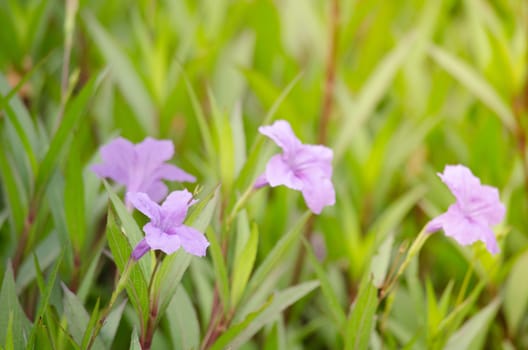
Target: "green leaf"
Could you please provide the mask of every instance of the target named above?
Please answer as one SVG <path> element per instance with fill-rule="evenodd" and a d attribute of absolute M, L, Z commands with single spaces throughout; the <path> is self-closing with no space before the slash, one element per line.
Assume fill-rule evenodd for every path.
<path fill-rule="evenodd" d="M 46 37 L 46 30 L 45 26 L 48 22 L 49 18 L 50 10 L 54 4 L 54 1 L 50 0 L 46 0 L 35 4 L 34 5 L 29 12 L 28 25 L 25 32 L 26 36 L 25 40 L 28 46 L 31 46 L 33 52 L 37 51 L 43 37 Z"/>
<path fill-rule="evenodd" d="M 528 280 L 526 277 L 526 268 L 528 265 L 528 251 L 525 251 L 515 262 L 511 270 L 505 286 L 504 295 L 504 310 L 507 323 L 512 334 L 516 334 L 523 318 L 526 314 L 525 311 L 528 305 Z"/>
<path fill-rule="evenodd" d="M 251 293 L 259 287 L 266 277 L 270 274 L 271 270 L 277 266 L 281 261 L 286 252 L 290 251 L 294 243 L 299 241 L 299 237 L 302 233 L 302 229 L 311 214 L 308 210 L 303 216 L 301 216 L 293 228 L 280 239 L 275 246 L 258 267 L 250 280 L 247 290 L 247 293 Z"/>
<path fill-rule="evenodd" d="M 271 301 L 267 303 L 257 311 L 247 316 L 245 320 L 239 324 L 232 326 L 212 345 L 211 350 L 230 349 L 237 349 L 244 344 L 265 325 L 275 320 L 279 316 L 282 311 L 312 291 L 319 286 L 319 281 L 308 281 L 277 293 L 271 297 Z"/>
<path fill-rule="evenodd" d="M 116 333 L 121 321 L 122 315 L 124 311 L 127 304 L 127 300 L 126 299 L 121 302 L 121 304 L 114 308 L 108 316 L 101 330 L 100 336 L 105 344 L 107 349 L 111 349 Z"/>
<path fill-rule="evenodd" d="M 13 312 L 10 312 L 9 314 L 9 318 L 7 332 L 6 340 L 5 345 L 5 350 L 14 350 L 13 329 Z"/>
<path fill-rule="evenodd" d="M 17 276 L 16 285 L 17 293 L 21 293 L 37 276 L 37 272 L 35 268 L 34 254 L 38 260 L 39 266 L 43 269 L 48 268 L 57 258 L 61 252 L 61 245 L 58 236 L 56 232 L 51 232 L 43 241 L 39 243 L 37 247 L 33 249 L 33 254 L 27 257 L 20 266 Z"/>
<path fill-rule="evenodd" d="M 132 249 L 142 240 L 144 236 L 133 217 L 119 197 L 114 193 L 106 181 L 103 181 L 105 187 L 108 193 L 110 200 L 120 222 L 123 227 L 123 232 Z M 151 259 L 141 259 L 137 262 L 143 272 L 145 279 L 149 276 L 152 270 L 151 265 Z M 120 269 L 124 267 L 130 256 L 129 255 Z"/>
<path fill-rule="evenodd" d="M 458 82 L 464 86 L 473 94 L 485 105 L 497 114 L 505 127 L 511 131 L 514 131 L 515 125 L 514 117 L 511 110 L 489 83 L 472 68 L 468 64 L 441 48 L 436 46 L 431 46 L 429 50 L 430 56 L 444 69 L 455 78 Z"/>
<path fill-rule="evenodd" d="M 415 40 L 415 35 L 408 35 L 405 39 L 401 40 L 397 46 L 381 60 L 363 87 L 357 99 L 354 110 L 349 111 L 348 117 L 344 122 L 338 134 L 333 148 L 335 151 L 334 161 L 339 161 L 344 154 L 349 144 L 355 133 L 367 120 L 373 113 L 377 105 L 390 86 L 397 72 L 404 63 L 407 56 L 410 53 Z"/>
<path fill-rule="evenodd" d="M 36 341 L 37 335 L 40 325 L 41 320 L 48 307 L 51 293 L 55 285 L 57 275 L 63 256 L 62 254 L 57 260 L 53 269 L 46 284 L 43 274 L 39 265 L 39 261 L 35 255 L 33 255 L 33 260 L 37 278 L 37 282 L 41 297 L 38 307 L 34 323 L 29 337 L 28 344 L 27 348 L 32 349 Z"/>
<path fill-rule="evenodd" d="M 85 205 L 83 174 L 82 166 L 80 161 L 81 157 L 79 143 L 75 138 L 71 143 L 70 154 L 66 167 L 64 191 L 64 210 L 68 232 L 76 254 L 80 254 L 82 248 L 85 240 L 86 232 Z"/>
<path fill-rule="evenodd" d="M 96 302 L 95 306 L 93 310 L 88 323 L 85 329 L 83 337 L 81 344 L 81 348 L 85 349 L 88 345 L 88 343 L 92 335 L 95 326 L 99 318 L 100 312 L 99 306 L 100 304 L 100 299 L 98 298 Z M 82 303 L 77 297 L 77 299 L 82 306 Z"/>
<path fill-rule="evenodd" d="M 210 262 L 203 259 L 194 259 L 191 264 L 189 270 L 189 276 L 192 281 L 193 287 L 193 293 L 192 297 L 195 302 L 196 308 L 200 318 L 204 324 L 210 321 L 212 306 L 213 308 L 214 290 L 215 286 L 211 279 L 213 272 L 212 264 Z"/>
<path fill-rule="evenodd" d="M 80 285 L 79 289 L 77 291 L 77 295 L 80 300 L 84 303 L 89 293 L 96 278 L 97 268 L 101 262 L 100 258 L 107 241 L 101 240 L 98 246 L 94 247 L 91 254 L 91 261 L 86 272 L 83 273 L 83 278 Z"/>
<path fill-rule="evenodd" d="M 197 97 L 185 72 L 183 75 L 191 102 L 198 124 L 208 159 L 211 161 L 215 160 L 216 154 L 215 149 L 212 140 L 213 140 L 211 131 L 206 119 L 205 114 Z"/>
<path fill-rule="evenodd" d="M 378 304 L 377 290 L 372 283 L 372 282 L 368 274 L 363 279 L 354 306 L 351 311 L 347 323 L 346 329 L 345 350 L 355 350 L 368 349 L 369 341 L 374 324 L 374 317 Z"/>
<path fill-rule="evenodd" d="M 257 251 L 259 234 L 258 233 L 258 226 L 254 223 L 252 226 L 250 237 L 240 252 L 235 258 L 233 265 L 232 290 L 231 291 L 231 305 L 234 306 L 238 303 L 243 293 L 246 286 L 255 262 Z"/>
<path fill-rule="evenodd" d="M 0 305 L 2 305 L 2 311 L 0 314 L 0 344 L 5 344 L 11 336 L 15 349 L 21 349 L 25 347 L 30 324 L 24 313 L 17 297 L 13 272 L 10 260 L 7 263 L 1 290 L 0 293 Z M 8 330 L 10 321 L 11 323 L 12 336 L 8 334 Z"/>
<path fill-rule="evenodd" d="M 233 134 L 229 117 L 218 109 L 217 104 L 211 92 L 209 97 L 214 125 L 214 134 L 216 142 L 217 156 L 220 177 L 220 181 L 222 184 L 222 191 L 225 193 L 230 193 L 234 181 L 236 164 L 235 163 L 235 147 L 233 139 Z"/>
<path fill-rule="evenodd" d="M 99 23 L 95 17 L 88 13 L 84 13 L 83 18 L 89 33 L 112 70 L 113 76 L 116 80 L 121 91 L 134 112 L 136 118 L 147 134 L 152 135 L 157 134 L 157 128 L 155 123 L 156 113 L 156 109 L 148 92 L 145 88 L 132 63 L 123 51 L 119 49 L 119 45 L 112 38 Z"/>
<path fill-rule="evenodd" d="M 129 281 L 126 286 L 127 293 L 132 303 L 142 322 L 146 322 L 149 311 L 149 304 L 148 285 L 144 274 L 139 264 L 134 264 L 130 273 Z M 125 267 L 131 256 L 132 249 L 127 238 L 121 231 L 115 220 L 115 215 L 112 210 L 109 210 L 107 220 L 107 228 L 106 235 L 109 246 L 113 256 L 114 261 L 120 272 L 123 273 Z"/>
<path fill-rule="evenodd" d="M 230 119 L 230 123 L 232 131 L 233 137 L 234 166 L 235 176 L 239 174 L 246 161 L 246 139 L 242 115 L 242 108 L 239 102 L 235 107 Z"/>
<path fill-rule="evenodd" d="M 235 188 L 242 191 L 246 186 L 251 186 L 256 176 L 255 172 L 259 170 L 257 165 L 259 161 L 261 152 L 260 152 L 264 139 L 262 134 L 258 133 L 251 147 L 246 161 L 243 165 L 238 174 L 238 176 L 235 182 Z M 300 79 L 303 73 L 299 73 L 282 91 L 273 103 L 265 117 L 262 125 L 266 125 L 270 124 L 278 109 L 296 84 Z"/>
<path fill-rule="evenodd" d="M 70 291 L 66 285 L 62 284 L 62 287 L 64 295 L 63 299 L 64 311 L 68 324 L 68 330 L 77 344 L 82 344 L 84 335 L 88 327 L 90 321 L 90 317 L 84 307 L 75 294 Z M 104 346 L 99 337 L 95 339 L 94 345 L 94 349 L 104 349 Z"/>
<path fill-rule="evenodd" d="M 456 329 L 458 326 L 470 311 L 475 304 L 477 299 L 488 282 L 487 279 L 481 279 L 477 285 L 473 287 L 470 294 L 464 301 L 460 303 L 456 303 L 456 307 L 445 317 L 443 318 L 441 322 L 435 330 L 435 335 L 434 333 L 433 338 L 442 337 L 446 332 L 449 334 L 451 330 Z"/>
<path fill-rule="evenodd" d="M 255 92 L 264 107 L 271 107 L 270 110 L 276 111 L 272 108 L 276 102 L 281 101 L 277 105 L 277 113 L 284 117 L 290 118 L 293 120 L 299 120 L 297 111 L 292 103 L 284 99 L 280 100 L 281 93 L 282 91 L 274 85 L 272 81 L 265 75 L 253 69 L 241 68 L 242 73 L 244 74 L 251 88 L 251 90 Z M 267 120 L 268 118 L 265 119 L 268 123 L 272 120 Z M 297 77 L 293 80 L 296 81 Z M 289 92 L 288 87 L 286 90 Z"/>
<path fill-rule="evenodd" d="M 72 137 L 72 131 L 76 129 L 82 117 L 86 111 L 86 106 L 89 100 L 93 96 L 101 77 L 95 76 L 84 86 L 82 90 L 66 107 L 63 118 L 58 129 L 50 143 L 49 147 L 44 158 L 39 167 L 35 187 L 35 196 L 38 198 L 43 195 L 46 187 L 52 175 L 59 162 L 67 157 L 69 149 L 68 145 L 69 141 Z"/>
<path fill-rule="evenodd" d="M 242 96 L 247 88 L 245 79 L 237 68 L 237 66 L 250 66 L 253 62 L 253 55 L 255 40 L 255 34 L 251 31 L 245 31 L 231 38 L 219 55 L 212 80 L 212 87 L 222 106 L 233 106 L 236 102 Z M 226 88 L 226 83 L 229 83 L 229 88 Z"/>
<path fill-rule="evenodd" d="M 32 170 L 35 170 L 37 165 L 35 154 L 38 139 L 34 124 L 27 110 L 16 94 L 17 87 L 11 89 L 9 84 L 4 76 L 0 73 L 0 110 L 5 110 L 7 116 L 12 125 L 21 144 L 25 155 L 27 156 Z M 28 77 L 33 73 L 31 72 L 24 77 Z"/>
<path fill-rule="evenodd" d="M 381 288 L 385 280 L 391 256 L 391 250 L 393 245 L 394 239 L 394 235 L 389 234 L 385 240 L 380 246 L 377 252 L 373 257 L 371 261 L 370 272 L 373 277 L 373 285 L 377 288 Z"/>
<path fill-rule="evenodd" d="M 154 290 L 159 291 L 159 317 L 165 314 L 165 311 L 174 295 L 176 289 L 180 283 L 192 260 L 193 256 L 182 249 L 180 249 L 172 254 L 164 257 L 164 258 L 154 278 Z"/>
<path fill-rule="evenodd" d="M 470 319 L 455 333 L 450 337 L 444 349 L 455 350 L 462 350 L 481 349 L 487 336 L 489 325 L 495 317 L 501 302 L 500 298 L 496 298 L 496 299 Z"/>
<path fill-rule="evenodd" d="M 400 224 L 405 216 L 413 208 L 420 198 L 422 198 L 426 191 L 425 187 L 421 185 L 417 185 L 392 202 L 388 208 L 383 213 L 374 223 L 369 231 L 369 235 L 375 235 L 377 243 L 378 245 L 385 240 L 388 234 Z"/>
<path fill-rule="evenodd" d="M 220 297 L 224 306 L 224 310 L 228 311 L 229 307 L 229 284 L 228 280 L 226 263 L 223 256 L 220 245 L 218 241 L 217 236 L 212 227 L 211 227 L 206 230 L 206 235 L 210 243 L 209 250 L 212 257 L 215 276 L 217 278 L 218 286 Z"/>
<path fill-rule="evenodd" d="M 74 262 L 73 249 L 67 227 L 64 209 L 63 205 L 57 205 L 57 203 L 62 203 L 64 196 L 64 178 L 60 171 L 54 171 L 52 174 L 47 186 L 45 188 L 43 199 L 43 203 L 37 206 L 48 205 L 49 211 L 36 210 L 37 218 L 42 215 L 48 216 L 50 211 L 54 225 L 54 230 L 56 231 L 59 243 L 64 252 L 65 256 L 64 262 L 69 270 L 73 269 Z M 36 224 L 33 224 L 31 232 L 32 234 L 36 234 L 38 228 Z M 38 223 L 39 219 L 34 221 Z"/>
<path fill-rule="evenodd" d="M 326 301 L 329 307 L 329 310 L 337 328 L 341 333 L 346 322 L 346 315 L 331 284 L 326 271 L 320 263 L 314 253 L 311 244 L 302 236 L 302 240 L 309 261 L 314 269 L 318 279 L 321 284 L 321 288 Z"/>
<path fill-rule="evenodd" d="M 136 328 L 134 327 L 131 335 L 131 339 L 130 350 L 142 350 L 141 348 L 141 344 L 140 344 Z"/>
<path fill-rule="evenodd" d="M 175 349 L 198 349 L 200 344 L 200 327 L 197 316 L 192 303 L 184 287 L 180 285 L 177 289 L 172 300 L 167 309 L 166 315 L 168 322 L 170 332 L 169 333 L 172 339 L 172 347 Z"/>
<path fill-rule="evenodd" d="M 26 197 L 23 193 L 23 187 L 21 184 L 21 179 L 17 175 L 11 159 L 8 158 L 7 149 L 1 146 L 0 153 L 0 172 L 2 183 L 2 192 L 4 193 L 5 201 L 9 210 L 10 221 L 14 231 L 18 233 L 22 230 L 28 205 Z"/>

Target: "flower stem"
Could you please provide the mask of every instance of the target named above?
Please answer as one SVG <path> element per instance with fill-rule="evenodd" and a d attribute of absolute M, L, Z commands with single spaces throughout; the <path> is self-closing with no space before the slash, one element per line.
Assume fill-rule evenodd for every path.
<path fill-rule="evenodd" d="M 513 100 L 512 108 L 515 119 L 515 127 L 513 131 L 513 135 L 516 140 L 519 154 L 523 170 L 525 190 L 528 190 L 528 161 L 526 120 L 526 116 L 528 112 L 528 78 L 527 78 L 522 89 Z"/>
<path fill-rule="evenodd" d="M 325 145 L 327 136 L 327 129 L 330 119 L 334 102 L 334 96 L 335 80 L 337 65 L 338 37 L 339 31 L 339 0 L 333 0 L 331 4 L 330 23 L 330 35 L 328 56 L 326 64 L 325 81 L 322 105 L 322 109 L 319 127 L 319 137 L 318 142 Z"/>
<path fill-rule="evenodd" d="M 233 221 L 238 213 L 241 209 L 247 202 L 253 192 L 254 192 L 253 183 L 252 183 L 240 197 L 235 204 L 229 215 L 226 220 L 226 227 L 228 230 Z"/>
<path fill-rule="evenodd" d="M 382 299 L 389 294 L 392 290 L 394 286 L 397 281 L 405 271 L 408 266 L 412 260 L 419 252 L 430 235 L 430 234 L 425 231 L 426 225 L 417 236 L 410 247 L 405 258 L 405 259 L 394 276 L 387 285 L 382 288 L 380 296 L 380 299 Z"/>
<path fill-rule="evenodd" d="M 148 293 L 150 301 L 149 308 L 149 312 L 147 324 L 143 331 L 140 342 L 143 350 L 147 350 L 150 349 L 157 324 L 158 308 L 158 303 L 159 295 L 155 289 L 154 284 L 155 278 L 161 264 L 161 260 L 157 255 L 156 259 L 156 263 L 152 272 L 148 287 Z"/>
<path fill-rule="evenodd" d="M 339 0 L 332 0 L 331 5 L 329 22 L 330 26 L 330 36 L 326 66 L 321 115 L 319 122 L 318 144 L 325 144 L 327 140 L 327 131 L 334 103 L 335 75 L 336 77 L 338 47 L 339 25 L 339 15 L 340 11 Z M 302 244 L 295 261 L 290 285 L 294 285 L 299 282 L 305 262 L 306 252 Z M 313 231 L 315 216 L 311 215 L 306 225 L 303 235 L 309 243 Z M 290 307 L 285 311 L 285 319 L 288 320 L 290 313 Z"/>

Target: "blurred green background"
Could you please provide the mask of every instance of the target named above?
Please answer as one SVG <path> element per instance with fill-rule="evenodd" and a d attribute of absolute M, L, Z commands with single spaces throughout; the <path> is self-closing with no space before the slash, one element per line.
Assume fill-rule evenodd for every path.
<path fill-rule="evenodd" d="M 412 265 L 393 298 L 381 302 L 370 342 L 372 348 L 413 348 L 528 349 L 528 281 L 525 270 L 528 263 L 528 163 L 526 142 L 528 134 L 528 2 L 521 0 L 327 0 L 194 0 L 110 0 L 1 0 L 0 5 L 0 91 L 3 95 L 0 113 L 1 153 L 0 261 L 17 260 L 16 292 L 27 314 L 39 298 L 33 252 L 46 273 L 62 256 L 58 278 L 71 287 L 91 277 L 83 299 L 89 311 L 99 295 L 110 294 L 113 275 L 103 269 L 114 264 L 103 253 L 107 198 L 88 166 L 95 161 L 97 147 L 119 134 L 137 143 L 147 136 L 174 140 L 177 165 L 196 175 L 203 186 L 226 183 L 225 198 L 238 195 L 250 179 L 237 177 L 269 109 L 277 107 L 274 119 L 287 119 L 301 140 L 307 143 L 323 142 L 333 148 L 337 203 L 315 220 L 312 237 L 326 253 L 320 263 L 340 305 L 347 312 L 381 242 L 388 242 L 389 268 L 399 262 L 405 248 L 430 218 L 444 211 L 454 199 L 436 176 L 448 164 L 465 164 L 485 183 L 499 188 L 508 216 L 496 232 L 503 252 L 493 258 L 480 243 L 464 249 L 440 233 L 433 235 Z M 327 307 L 328 296 L 318 291 L 292 308 L 288 321 L 281 321 L 244 346 L 251 348 L 278 348 L 279 337 L 290 348 L 341 348 L 343 341 Z M 261 231 L 257 259 L 261 262 L 304 209 L 299 193 L 279 188 L 257 193 L 248 210 Z M 68 114 L 69 101 L 97 79 L 97 85 L 75 109 L 82 113 L 61 135 L 61 141 L 51 146 Z M 128 346 L 132 321 L 121 323 L 113 347 Z M 208 314 L 207 297 L 193 299 L 203 323 Z M 17 250 L 28 222 L 27 244 L 21 253 Z M 167 345 L 172 341 L 165 326 L 158 342 Z M 197 278 L 185 277 L 186 288 L 196 290 Z M 251 176 L 262 171 L 265 160 L 261 155 Z M 302 280 L 314 279 L 314 270 L 305 267 Z M 282 261 L 287 270 L 294 265 L 294 254 Z M 211 266 L 203 267 L 211 273 L 203 278 L 213 285 Z M 54 148 L 56 157 L 45 157 Z"/>

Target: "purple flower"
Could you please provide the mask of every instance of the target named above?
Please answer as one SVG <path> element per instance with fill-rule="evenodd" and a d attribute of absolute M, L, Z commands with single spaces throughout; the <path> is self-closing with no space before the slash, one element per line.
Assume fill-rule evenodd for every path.
<path fill-rule="evenodd" d="M 446 235 L 453 238 L 462 245 L 469 245 L 479 240 L 485 243 L 489 253 L 496 254 L 499 250 L 494 233 L 490 227 L 499 223 L 503 220 L 505 213 L 505 206 L 500 202 L 498 190 L 493 187 L 481 184 L 479 179 L 473 175 L 469 169 L 462 165 L 446 166 L 443 174 L 437 174 L 448 187 L 456 198 L 456 202 L 449 207 L 447 211 L 429 222 L 426 229 L 428 233 L 443 229 Z"/>
<path fill-rule="evenodd" d="M 132 256 L 135 260 L 139 260 L 144 254 L 150 250 L 161 250 L 167 254 L 172 254 L 181 247 L 189 253 L 198 256 L 204 256 L 209 243 L 203 234 L 194 228 L 184 225 L 183 224 L 188 208 L 195 203 L 190 192 L 185 190 L 171 192 L 161 205 L 160 205 L 150 199 L 146 193 L 127 193 L 127 200 L 137 209 L 147 216 L 151 220 L 143 228 L 146 235 L 144 239 L 133 249 Z"/>
<path fill-rule="evenodd" d="M 135 145 L 126 139 L 118 137 L 100 148 L 100 152 L 103 163 L 94 165 L 90 168 L 101 178 L 110 178 L 118 183 L 125 185 L 127 192 L 144 192 L 153 200 L 157 202 L 161 201 L 168 193 L 167 187 L 161 180 L 167 180 L 185 182 L 195 182 L 195 177 L 173 165 L 164 163 L 174 155 L 174 147 L 172 141 L 166 140 L 156 140 L 149 137 L 145 138 L 141 143 Z"/>
<path fill-rule="evenodd" d="M 283 120 L 279 120 L 270 126 L 263 126 L 258 129 L 260 133 L 272 139 L 283 150 L 282 154 L 274 155 L 267 164 L 265 172 L 256 180 L 255 187 L 260 187 L 268 184 L 273 187 L 284 185 L 295 190 L 301 191 L 307 205 L 314 214 L 319 214 L 325 206 L 335 204 L 335 191 L 331 181 L 333 152 L 330 148 L 320 145 L 303 145 L 293 132 L 289 123 Z"/>

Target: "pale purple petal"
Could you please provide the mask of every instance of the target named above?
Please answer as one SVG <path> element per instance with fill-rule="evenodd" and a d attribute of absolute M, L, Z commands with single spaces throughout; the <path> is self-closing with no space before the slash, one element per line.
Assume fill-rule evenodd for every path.
<path fill-rule="evenodd" d="M 478 225 L 468 219 L 460 209 L 460 207 L 455 203 L 449 207 L 447 212 L 444 215 L 444 221 L 442 225 L 446 235 L 452 237 L 461 245 L 469 245 L 479 240 L 480 238 L 480 230 Z"/>
<path fill-rule="evenodd" d="M 154 176 L 155 178 L 181 182 L 195 182 L 196 178 L 192 175 L 175 166 L 171 164 L 163 164 L 158 167 Z"/>
<path fill-rule="evenodd" d="M 498 245 L 494 233 L 487 225 L 475 222 L 469 219 L 456 209 L 456 203 L 448 209 L 448 213 L 452 210 L 451 218 L 444 223 L 444 228 L 446 235 L 452 237 L 462 245 L 469 245 L 479 240 L 485 243 L 487 248 L 490 253 L 495 254 L 499 252 Z M 451 209 L 453 206 L 455 209 Z"/>
<path fill-rule="evenodd" d="M 308 207 L 312 212 L 316 214 L 320 214 L 322 210 L 325 206 L 334 205 L 335 203 L 335 191 L 332 182 L 326 178 L 321 178 L 312 177 L 304 179 L 304 185 L 302 191 L 303 196 Z"/>
<path fill-rule="evenodd" d="M 145 239 L 149 246 L 154 250 L 161 250 L 167 254 L 171 254 L 180 248 L 181 244 L 180 238 L 176 235 L 170 235 L 164 232 L 150 223 L 147 223 L 143 228 L 146 233 Z"/>
<path fill-rule="evenodd" d="M 147 137 L 145 140 L 135 146 L 136 157 L 136 161 L 131 170 L 130 179 L 128 185 L 128 191 L 133 192 L 147 192 L 155 181 L 161 180 L 161 178 L 158 174 L 159 169 L 163 164 L 166 161 L 171 158 L 174 152 L 174 147 L 172 142 L 168 140 L 157 140 Z"/>
<path fill-rule="evenodd" d="M 292 166 L 295 170 L 295 173 L 307 171 L 316 171 L 320 173 L 320 176 L 331 178 L 332 174 L 332 167 L 333 151 L 328 147 L 320 145 L 301 145 L 291 160 Z"/>
<path fill-rule="evenodd" d="M 485 223 L 487 225 L 495 225 L 501 222 L 505 215 L 505 206 L 500 201 L 498 190 L 494 187 L 483 185 L 469 196 L 469 200 L 465 203 L 466 207 L 464 208 L 470 217 L 479 222 Z"/>
<path fill-rule="evenodd" d="M 140 143 L 136 145 L 136 151 L 138 155 L 139 161 L 145 164 L 151 163 L 157 166 L 172 158 L 174 151 L 174 146 L 172 141 L 168 140 L 158 140 L 148 137 Z"/>
<path fill-rule="evenodd" d="M 131 203 L 134 207 L 150 218 L 153 223 L 157 225 L 161 222 L 161 218 L 160 207 L 156 202 L 152 201 L 146 193 L 138 192 L 129 192 L 126 196 L 127 201 Z"/>
<path fill-rule="evenodd" d="M 493 254 L 496 254 L 500 252 L 496 238 L 494 233 L 488 226 L 482 225 L 481 228 L 481 239 L 485 244 L 488 251 Z"/>
<path fill-rule="evenodd" d="M 471 171 L 466 167 L 462 165 L 447 165 L 444 170 L 444 173 L 438 173 L 438 175 L 448 187 L 459 202 L 464 206 L 470 199 L 471 194 L 480 188 L 481 184 L 479 179 L 473 175 Z"/>
<path fill-rule="evenodd" d="M 188 208 L 195 203 L 192 195 L 187 189 L 180 191 L 173 191 L 166 199 L 161 206 L 163 214 L 164 225 L 168 225 L 175 226 L 181 225 L 186 217 Z"/>
<path fill-rule="evenodd" d="M 100 148 L 100 154 L 103 162 L 100 164 L 96 164 L 91 167 L 91 169 L 99 178 L 109 178 L 123 185 L 128 185 L 129 181 L 129 172 L 132 166 L 135 162 L 135 156 L 134 145 L 124 138 L 118 137 Z"/>
<path fill-rule="evenodd" d="M 181 225 L 176 230 L 176 234 L 180 239 L 182 247 L 189 253 L 198 256 L 205 256 L 207 247 L 210 245 L 206 238 L 202 233 L 195 229 L 189 226 Z"/>
<path fill-rule="evenodd" d="M 259 132 L 264 135 L 272 139 L 278 146 L 282 148 L 285 153 L 293 152 L 302 144 L 295 135 L 290 125 L 287 121 L 281 120 L 277 120 L 270 126 L 263 126 L 259 127 Z"/>
<path fill-rule="evenodd" d="M 301 190 L 303 187 L 303 182 L 298 178 L 296 176 L 294 172 L 290 166 L 284 159 L 283 155 L 274 155 L 269 161 L 266 168 L 266 179 L 270 185 L 270 186 L 275 187 L 280 185 L 284 185 L 292 189 L 297 190 Z"/>
<path fill-rule="evenodd" d="M 151 199 L 157 203 L 158 203 L 166 197 L 168 192 L 168 187 L 161 181 L 153 181 L 145 190 L 146 192 Z"/>
<path fill-rule="evenodd" d="M 151 249 L 146 240 L 147 239 L 142 239 L 136 246 L 132 252 L 132 258 L 137 261 Z"/>

